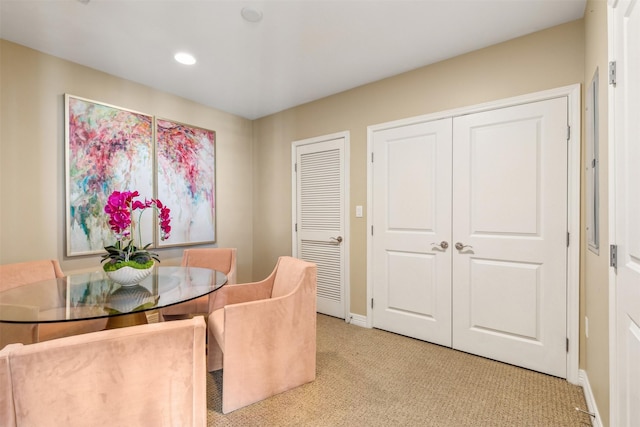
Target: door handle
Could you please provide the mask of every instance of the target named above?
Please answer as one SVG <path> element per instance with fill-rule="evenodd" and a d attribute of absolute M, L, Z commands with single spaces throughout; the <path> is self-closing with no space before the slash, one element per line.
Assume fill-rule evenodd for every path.
<path fill-rule="evenodd" d="M 435 242 L 432 242 L 431 245 L 434 246 L 440 246 L 441 248 L 446 250 L 449 246 L 449 245 L 447 241 L 443 241 L 439 243 Z"/>
<path fill-rule="evenodd" d="M 339 237 L 331 237 L 329 238 L 335 241 L 339 244 L 343 241 L 343 240 L 342 236 L 337 236 Z"/>
<path fill-rule="evenodd" d="M 473 247 L 470 245 L 464 245 L 463 243 L 459 242 L 458 241 L 455 245 L 455 248 L 458 250 L 462 250 L 466 248 L 472 249 Z"/>

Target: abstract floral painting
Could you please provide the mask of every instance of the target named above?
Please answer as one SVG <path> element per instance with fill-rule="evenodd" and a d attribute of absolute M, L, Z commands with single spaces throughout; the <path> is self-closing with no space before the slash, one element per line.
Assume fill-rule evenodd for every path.
<path fill-rule="evenodd" d="M 148 115 L 73 96 L 66 94 L 65 99 L 66 132 L 67 256 L 90 254 L 104 252 L 103 247 L 114 243 L 114 236 L 107 223 L 108 216 L 103 211 L 109 194 L 113 191 L 137 190 L 143 198 L 153 198 L 153 117 Z M 153 215 L 139 219 L 142 241 L 153 241 Z"/>
<path fill-rule="evenodd" d="M 167 206 L 171 207 L 171 239 L 162 246 L 209 243 L 215 242 L 215 132 L 163 119 L 156 119 L 157 163 L 157 197 Z"/>

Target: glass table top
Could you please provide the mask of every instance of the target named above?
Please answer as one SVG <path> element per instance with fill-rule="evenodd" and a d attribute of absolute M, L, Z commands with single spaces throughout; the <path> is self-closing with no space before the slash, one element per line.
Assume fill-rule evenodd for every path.
<path fill-rule="evenodd" d="M 154 268 L 153 273 L 136 285 L 122 286 L 110 280 L 102 270 L 88 273 L 71 274 L 63 278 L 53 279 L 30 283 L 0 292 L 0 323 L 36 323 L 59 322 L 100 318 L 147 311 L 169 306 L 197 298 L 215 291 L 228 282 L 225 274 L 214 270 L 192 267 L 159 267 Z"/>

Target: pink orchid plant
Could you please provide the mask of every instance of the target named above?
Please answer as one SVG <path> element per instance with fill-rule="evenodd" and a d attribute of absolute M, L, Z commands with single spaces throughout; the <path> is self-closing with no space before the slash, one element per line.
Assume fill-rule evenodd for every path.
<path fill-rule="evenodd" d="M 109 196 L 107 204 L 104 208 L 105 213 L 109 216 L 109 225 L 117 240 L 115 244 L 104 248 L 108 252 L 102 256 L 102 262 L 109 260 L 103 267 L 105 271 L 112 271 L 125 266 L 130 266 L 136 268 L 150 268 L 153 264 L 153 260 L 160 262 L 157 254 L 146 250 L 152 244 L 150 243 L 141 248 L 137 247 L 134 242 L 135 222 L 132 217 L 135 210 L 139 210 L 138 223 L 143 211 L 148 208 L 153 208 L 158 214 L 161 241 L 169 238 L 171 229 L 170 222 L 170 209 L 162 204 L 161 200 L 155 199 L 147 200 L 143 202 L 133 199 L 139 196 L 138 191 L 127 191 L 123 192 L 115 191 Z M 138 229 L 138 241 L 141 241 L 141 233 Z"/>

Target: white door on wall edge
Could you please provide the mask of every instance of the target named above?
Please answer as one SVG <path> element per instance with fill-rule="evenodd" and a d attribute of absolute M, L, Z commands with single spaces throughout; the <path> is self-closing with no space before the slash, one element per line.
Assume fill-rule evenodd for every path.
<path fill-rule="evenodd" d="M 616 84 L 612 89 L 614 102 L 610 107 L 613 111 L 613 140 L 614 152 L 611 178 L 616 189 L 611 192 L 613 208 L 611 215 L 614 225 L 611 236 L 617 247 L 617 269 L 614 270 L 612 284 L 615 296 L 615 310 L 610 319 L 614 325 L 612 336 L 613 353 L 611 425 L 623 427 L 637 426 L 640 421 L 640 166 L 640 79 L 640 52 L 638 48 L 640 37 L 640 6 L 636 1 L 619 0 L 613 10 L 613 21 L 614 41 L 613 52 L 616 63 Z"/>
<path fill-rule="evenodd" d="M 317 312 L 345 319 L 347 312 L 346 278 L 348 246 L 347 235 L 347 198 L 346 194 L 347 182 L 347 133 L 340 134 L 294 142 L 292 147 L 293 193 L 293 252 L 294 256 L 317 264 Z"/>
<path fill-rule="evenodd" d="M 557 376 L 566 378 L 567 210 L 567 97 L 462 116 L 455 119 L 453 133 L 454 160 L 453 191 L 453 348 Z"/>
<path fill-rule="evenodd" d="M 450 245 L 451 221 L 451 118 L 376 132 L 373 139 L 374 148 L 373 203 L 374 216 L 373 285 L 374 289 L 373 318 L 375 327 L 447 346 L 451 345 L 451 249 Z"/>

